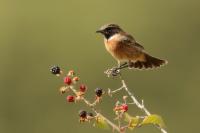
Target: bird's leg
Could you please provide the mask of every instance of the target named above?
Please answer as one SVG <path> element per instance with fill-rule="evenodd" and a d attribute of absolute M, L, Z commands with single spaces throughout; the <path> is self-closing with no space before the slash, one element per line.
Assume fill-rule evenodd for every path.
<path fill-rule="evenodd" d="M 121 65 L 120 61 L 118 61 L 118 67 L 117 68 L 113 68 L 113 72 L 116 73 L 120 73 L 120 70 L 129 66 L 127 62 L 126 62 L 122 64 Z"/>
<path fill-rule="evenodd" d="M 124 68 L 128 67 L 128 62 L 125 62 L 122 64 L 121 65 L 119 60 L 118 63 L 118 67 L 114 70 L 117 71 L 118 70 L 119 71 Z"/>
<path fill-rule="evenodd" d="M 127 67 L 125 66 L 129 63 L 125 62 L 122 64 L 121 65 L 120 61 L 118 61 L 118 68 L 116 69 L 121 69 L 125 67 Z"/>
<path fill-rule="evenodd" d="M 121 69 L 127 67 L 128 63 L 126 62 L 122 64 L 117 68 Z"/>
<path fill-rule="evenodd" d="M 120 73 L 120 69 L 122 65 L 121 64 L 119 60 L 117 60 L 117 62 L 118 66 L 113 68 L 111 69 L 113 69 L 113 73 L 117 73 L 115 74 Z"/>
<path fill-rule="evenodd" d="M 117 61 L 118 65 L 118 69 L 121 65 L 121 64 L 119 60 Z"/>

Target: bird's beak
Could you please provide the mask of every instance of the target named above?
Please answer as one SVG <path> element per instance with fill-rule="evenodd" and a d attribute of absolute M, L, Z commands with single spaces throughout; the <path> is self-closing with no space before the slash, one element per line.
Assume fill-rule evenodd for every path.
<path fill-rule="evenodd" d="M 103 33 L 103 31 L 101 30 L 97 30 L 96 33 Z"/>

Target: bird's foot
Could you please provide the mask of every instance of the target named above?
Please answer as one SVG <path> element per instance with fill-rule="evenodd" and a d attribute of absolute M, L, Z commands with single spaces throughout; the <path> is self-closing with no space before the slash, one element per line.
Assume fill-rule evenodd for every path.
<path fill-rule="evenodd" d="M 120 68 L 118 67 L 114 67 L 112 68 L 107 70 L 103 73 L 107 74 L 108 77 L 112 77 L 110 76 L 114 77 L 118 75 L 119 73 L 120 75 Z"/>
<path fill-rule="evenodd" d="M 120 74 L 120 70 L 125 68 L 129 67 L 129 65 L 126 61 L 125 63 L 120 65 L 121 66 L 115 67 L 114 67 L 105 71 L 104 73 L 107 74 L 108 77 L 112 77 L 110 76 L 114 77 L 119 75 Z"/>

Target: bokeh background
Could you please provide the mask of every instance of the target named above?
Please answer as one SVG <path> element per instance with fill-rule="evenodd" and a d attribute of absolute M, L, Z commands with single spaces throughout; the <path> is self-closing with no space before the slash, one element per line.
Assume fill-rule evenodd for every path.
<path fill-rule="evenodd" d="M 168 60 L 169 64 L 161 69 L 150 71 L 136 71 L 124 70 L 123 75 L 130 89 L 136 94 L 139 99 L 144 99 L 146 107 L 153 113 L 160 114 L 163 118 L 167 126 L 167 130 L 171 133 L 178 133 L 197 132 L 200 130 L 199 125 L 199 120 L 200 106 L 199 102 L 200 84 L 200 63 L 199 59 L 200 55 L 199 48 L 200 50 L 200 2 L 197 0 L 172 0 L 168 1 L 158 0 L 125 0 L 121 1 L 111 0 L 101 0 L 97 1 L 91 0 L 7 0 L 0 0 L 0 77 L 0 133 L 64 133 L 68 132 L 83 133 L 108 133 L 112 130 L 103 130 L 95 128 L 88 124 L 79 125 L 78 121 L 78 117 L 77 113 L 79 109 L 88 109 L 81 104 L 67 104 L 65 100 L 65 96 L 60 96 L 58 92 L 58 88 L 63 85 L 61 78 L 51 75 L 48 68 L 56 63 L 66 71 L 73 68 L 79 75 L 82 83 L 85 83 L 89 87 L 87 96 L 90 100 L 94 99 L 94 88 L 100 87 L 106 90 L 108 88 L 116 88 L 121 85 L 119 79 L 107 78 L 103 73 L 104 70 L 117 64 L 105 50 L 101 36 L 94 33 L 102 25 L 108 23 L 116 23 L 122 26 L 125 30 L 133 35 L 145 48 L 151 54 Z M 112 108 L 117 98 L 116 96 L 112 99 L 106 97 L 98 108 L 100 111 L 111 119 L 115 117 Z M 157 133 L 161 132 L 152 126 L 144 126 L 146 127 L 135 129 L 136 133 Z M 128 113 L 135 115 L 140 114 L 136 108 L 132 107 Z"/>

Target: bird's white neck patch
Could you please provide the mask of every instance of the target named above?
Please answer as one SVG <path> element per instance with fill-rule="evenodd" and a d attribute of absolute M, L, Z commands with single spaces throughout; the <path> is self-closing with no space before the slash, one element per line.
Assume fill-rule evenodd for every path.
<path fill-rule="evenodd" d="M 107 41 L 114 40 L 118 40 L 122 37 L 121 36 L 120 34 L 114 34 L 114 35 L 110 37 Z"/>

